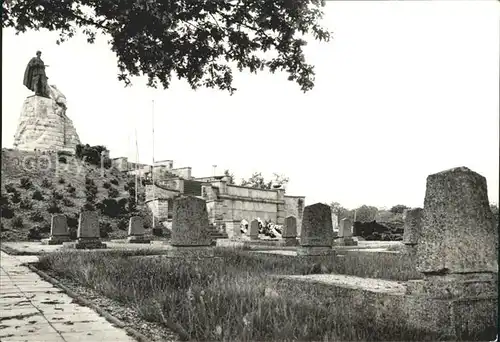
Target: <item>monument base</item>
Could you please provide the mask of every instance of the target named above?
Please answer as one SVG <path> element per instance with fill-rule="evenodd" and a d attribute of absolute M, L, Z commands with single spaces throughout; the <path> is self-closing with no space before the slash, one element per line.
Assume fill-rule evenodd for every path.
<path fill-rule="evenodd" d="M 254 241 L 255 240 L 259 240 L 259 236 L 257 235 L 253 235 L 255 236 L 250 235 L 250 240 Z"/>
<path fill-rule="evenodd" d="M 358 244 L 357 240 L 356 242 L 352 237 L 342 237 L 335 240 L 335 245 L 340 246 L 357 246 Z"/>
<path fill-rule="evenodd" d="M 460 340 L 478 340 L 478 338 L 492 341 L 497 333 L 496 329 L 498 316 L 498 279 L 496 274 L 488 273 L 477 273 L 473 274 L 451 274 L 443 276 L 429 276 L 421 280 L 407 281 L 407 287 L 408 305 L 407 312 L 409 316 L 409 322 L 421 329 L 440 332 L 445 339 Z"/>
<path fill-rule="evenodd" d="M 63 245 L 65 248 L 76 249 L 102 249 L 107 248 L 107 244 L 103 243 L 98 239 L 86 239 L 80 238 L 78 241 L 74 242 L 64 242 Z"/>
<path fill-rule="evenodd" d="M 149 239 L 147 239 L 143 236 L 129 236 L 126 241 L 129 243 L 137 243 L 146 244 L 150 244 L 151 240 Z"/>
<path fill-rule="evenodd" d="M 173 258 L 211 258 L 215 256 L 215 251 L 214 247 L 210 246 L 172 246 L 168 248 L 162 256 Z"/>
<path fill-rule="evenodd" d="M 301 246 L 297 248 L 297 255 L 300 256 L 317 256 L 328 255 L 332 255 L 335 253 L 332 247 L 326 246 Z"/>
<path fill-rule="evenodd" d="M 299 244 L 299 242 L 297 238 L 295 237 L 284 237 L 282 240 L 282 245 L 285 246 L 298 246 Z"/>
<path fill-rule="evenodd" d="M 51 236 L 51 237 L 44 239 L 41 240 L 42 245 L 61 245 L 65 242 L 71 242 L 71 240 L 69 236 Z"/>

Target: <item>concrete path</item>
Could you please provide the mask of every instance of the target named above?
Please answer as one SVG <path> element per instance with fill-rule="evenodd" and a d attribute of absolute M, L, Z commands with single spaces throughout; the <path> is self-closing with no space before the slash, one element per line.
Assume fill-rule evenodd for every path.
<path fill-rule="evenodd" d="M 49 342 L 56 341 L 87 341 L 91 342 L 102 341 L 136 341 L 123 330 L 113 325 L 90 308 L 73 303 L 71 298 L 59 289 L 45 281 L 27 267 L 20 264 L 37 260 L 37 256 L 11 256 L 1 251 L 0 268 L 0 341 L 4 342 L 17 341 Z"/>

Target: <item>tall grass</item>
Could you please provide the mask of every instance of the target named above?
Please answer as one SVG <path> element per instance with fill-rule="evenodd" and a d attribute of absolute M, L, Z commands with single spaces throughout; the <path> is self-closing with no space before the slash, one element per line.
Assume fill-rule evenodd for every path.
<path fill-rule="evenodd" d="M 376 262 L 388 262 L 388 256 L 371 256 L 373 266 L 364 269 L 359 267 L 363 261 L 349 264 L 354 258 L 347 256 L 343 258 L 321 257 L 290 257 L 241 251 L 217 250 L 218 257 L 202 259 L 174 259 L 155 257 L 145 258 L 136 256 L 148 253 L 144 251 L 68 252 L 58 252 L 45 255 L 40 259 L 39 268 L 50 271 L 59 277 L 67 277 L 135 308 L 145 319 L 164 323 L 173 328 L 187 339 L 207 341 L 230 341 L 349 340 L 422 340 L 435 338 L 412 330 L 397 320 L 385 324 L 375 323 L 375 317 L 372 312 L 362 312 L 352 306 L 348 297 L 330 294 L 314 284 L 279 281 L 273 274 L 302 274 L 337 271 L 346 271 L 362 275 L 370 275 L 374 273 Z M 387 271 L 385 275 L 394 276 Z"/>

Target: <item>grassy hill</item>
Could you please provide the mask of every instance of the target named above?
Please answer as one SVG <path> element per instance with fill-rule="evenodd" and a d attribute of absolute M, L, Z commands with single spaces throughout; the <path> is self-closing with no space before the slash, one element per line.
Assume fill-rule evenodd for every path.
<path fill-rule="evenodd" d="M 6 241 L 21 241 L 49 237 L 51 214 L 57 213 L 66 214 L 71 235 L 75 236 L 78 223 L 78 216 L 82 209 L 90 210 L 94 209 L 99 212 L 101 238 L 121 238 L 127 235 L 129 217 L 135 215 L 144 216 L 146 229 L 150 228 L 151 214 L 144 204 L 144 188 L 140 185 L 138 193 L 139 201 L 135 204 L 134 177 L 126 175 L 114 168 L 105 168 L 87 163 L 72 156 L 59 156 L 55 154 L 46 154 L 8 149 L 2 149 L 1 160 L 2 167 L 1 180 L 1 240 Z M 147 234 L 152 230 L 146 230 Z"/>

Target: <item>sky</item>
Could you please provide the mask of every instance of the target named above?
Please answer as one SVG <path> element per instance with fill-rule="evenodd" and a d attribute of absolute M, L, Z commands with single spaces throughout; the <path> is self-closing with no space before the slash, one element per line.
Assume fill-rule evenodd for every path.
<path fill-rule="evenodd" d="M 175 78 L 168 90 L 147 88 L 145 78 L 134 78 L 132 87 L 125 88 L 117 79 L 117 58 L 109 48 L 106 37 L 101 35 L 93 45 L 88 44 L 82 34 L 61 45 L 56 45 L 57 33 L 45 31 L 32 32 L 16 35 L 12 29 L 3 29 L 2 82 L 2 147 L 11 147 L 24 99 L 33 93 L 22 85 L 24 69 L 37 50 L 41 50 L 50 84 L 54 84 L 65 94 L 68 104 L 67 114 L 74 123 L 82 143 L 108 146 L 112 158 L 126 156 L 135 161 L 135 137 L 137 133 L 140 162 L 151 163 L 153 156 L 152 126 L 154 113 L 154 160 L 173 159 L 175 167 L 191 166 L 194 177 L 212 176 L 214 164 L 218 175 L 228 168 L 239 180 L 259 171 L 268 179 L 276 172 L 290 178 L 286 194 L 306 196 L 306 204 L 338 202 L 349 209 L 365 204 L 383 208 L 402 203 L 411 207 L 423 207 L 427 175 L 463 165 L 487 178 L 489 201 L 499 203 L 499 1 L 398 1 L 394 2 L 328 1 L 322 25 L 334 33 L 330 43 L 310 41 L 306 49 L 306 60 L 315 66 L 316 76 L 315 89 L 304 94 L 296 83 L 288 81 L 285 73 L 252 73 L 235 71 L 234 85 L 238 90 L 232 97 L 225 91 L 205 89 L 192 90 L 186 81 Z"/>

